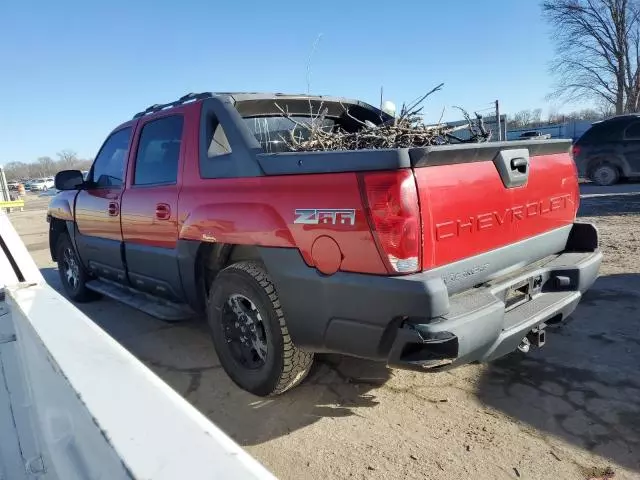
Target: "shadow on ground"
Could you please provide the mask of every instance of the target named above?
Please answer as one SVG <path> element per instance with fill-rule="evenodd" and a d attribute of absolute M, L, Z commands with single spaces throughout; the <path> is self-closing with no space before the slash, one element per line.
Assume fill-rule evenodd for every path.
<path fill-rule="evenodd" d="M 623 466 L 640 471 L 640 281 L 640 275 L 625 274 L 600 278 L 586 295 L 573 316 L 574 321 L 550 333 L 545 347 L 526 356 L 514 355 L 495 362 L 481 371 L 476 394 L 482 402 L 525 425 L 524 429 L 537 437 L 555 436 L 579 447 L 611 459 Z M 356 409 L 376 407 L 379 403 L 372 391 L 388 382 L 392 373 L 382 364 L 338 356 L 322 355 L 305 383 L 283 396 L 272 398 L 255 397 L 236 387 L 221 369 L 204 322 L 196 321 L 169 325 L 106 298 L 92 303 L 78 305 L 86 314 L 243 446 L 255 445 L 277 438 L 326 418 L 337 418 L 361 415 Z M 54 288 L 61 289 L 56 269 L 43 269 L 43 275 Z"/>
<path fill-rule="evenodd" d="M 488 405 L 546 434 L 556 436 L 579 447 L 611 459 L 628 468 L 640 471 L 640 318 L 640 274 L 623 274 L 600 278 L 586 294 L 568 324 L 548 333 L 546 346 L 541 351 L 533 351 L 527 355 L 515 354 L 492 363 L 481 378 L 478 391 L 479 398 Z"/>
<path fill-rule="evenodd" d="M 352 410 L 356 407 L 375 407 L 378 403 L 369 391 L 387 382 L 391 374 L 384 364 L 332 355 L 318 355 L 316 364 L 305 382 L 285 395 L 272 398 L 257 397 L 245 392 L 233 384 L 221 368 L 213 347 L 205 322 L 200 320 L 171 324 L 160 321 L 109 299 L 101 299 L 94 302 L 75 305 L 83 312 L 227 433 L 244 446 L 257 444 L 286 435 L 326 417 L 346 417 L 357 414 Z M 47 282 L 54 288 L 63 293 L 57 269 L 46 268 L 41 270 Z"/>
<path fill-rule="evenodd" d="M 640 213 L 640 192 L 638 193 L 631 193 L 609 194 L 601 196 L 581 198 L 578 216 L 606 216 L 615 215 L 636 214 Z"/>

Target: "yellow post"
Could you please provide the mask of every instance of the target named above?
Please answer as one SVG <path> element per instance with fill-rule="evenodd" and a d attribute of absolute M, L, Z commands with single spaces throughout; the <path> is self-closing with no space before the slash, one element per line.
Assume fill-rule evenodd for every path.
<path fill-rule="evenodd" d="M 13 208 L 20 208 L 20 210 L 22 210 L 24 206 L 24 200 L 16 200 L 14 201 L 0 201 L 0 208 L 4 208 L 8 209 L 9 214 Z"/>

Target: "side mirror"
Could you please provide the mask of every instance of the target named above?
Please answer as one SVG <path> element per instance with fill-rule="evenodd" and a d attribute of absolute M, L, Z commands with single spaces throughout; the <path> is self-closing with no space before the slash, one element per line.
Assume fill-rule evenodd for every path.
<path fill-rule="evenodd" d="M 55 177 L 55 188 L 58 190 L 76 190 L 80 188 L 84 183 L 84 179 L 81 171 L 77 170 L 64 170 L 57 173 Z"/>

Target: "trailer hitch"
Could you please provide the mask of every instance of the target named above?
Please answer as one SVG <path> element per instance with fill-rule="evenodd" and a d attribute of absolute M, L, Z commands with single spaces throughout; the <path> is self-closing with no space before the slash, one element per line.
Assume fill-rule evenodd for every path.
<path fill-rule="evenodd" d="M 531 344 L 537 347 L 541 347 L 545 345 L 546 337 L 544 328 L 547 325 L 543 324 L 533 329 L 528 333 L 526 337 Z"/>
<path fill-rule="evenodd" d="M 528 353 L 531 345 L 539 348 L 545 345 L 546 341 L 546 334 L 545 330 L 546 324 L 544 323 L 533 329 L 523 338 L 521 342 L 518 346 L 518 350 L 524 353 Z"/>

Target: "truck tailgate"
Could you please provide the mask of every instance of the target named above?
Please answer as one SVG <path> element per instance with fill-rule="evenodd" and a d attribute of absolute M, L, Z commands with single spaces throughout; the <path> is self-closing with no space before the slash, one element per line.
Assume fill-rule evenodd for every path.
<path fill-rule="evenodd" d="M 568 141 L 545 140 L 541 141 L 523 141 L 435 147 L 410 150 L 410 155 L 418 190 L 423 229 L 422 267 L 426 270 L 485 253 L 572 224 L 575 218 L 579 200 L 577 176 Z M 557 252 L 557 245 L 549 244 L 548 248 L 538 248 L 533 258 L 530 251 L 526 256 L 531 262 Z M 474 279 L 479 283 L 494 274 L 492 265 L 483 265 L 483 272 L 475 272 Z"/>

